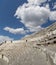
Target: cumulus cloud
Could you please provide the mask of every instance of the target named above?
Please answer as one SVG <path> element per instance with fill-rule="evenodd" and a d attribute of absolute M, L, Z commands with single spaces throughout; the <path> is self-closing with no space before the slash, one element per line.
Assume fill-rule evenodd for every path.
<path fill-rule="evenodd" d="M 5 27 L 4 30 L 9 32 L 13 34 L 24 34 L 28 31 L 26 31 L 22 28 L 18 28 L 16 29 L 8 27 Z"/>
<path fill-rule="evenodd" d="M 55 4 L 54 9 L 56 9 L 56 5 Z"/>
<path fill-rule="evenodd" d="M 52 11 L 50 14 L 50 20 L 56 20 L 56 11 Z"/>
<path fill-rule="evenodd" d="M 46 4 L 45 7 L 49 9 L 49 4 Z"/>
<path fill-rule="evenodd" d="M 23 5 L 18 7 L 14 16 L 15 16 L 20 19 L 21 19 L 21 22 L 31 31 L 36 31 L 37 30 L 38 32 L 38 26 L 40 26 L 42 30 L 42 28 L 41 25 L 47 21 L 49 17 L 51 20 L 52 16 L 53 18 L 52 20 L 56 19 L 56 13 L 52 13 L 50 10 L 48 2 L 47 4 L 44 5 L 46 6 L 40 6 L 42 7 L 38 6 L 42 3 L 46 2 L 47 0 L 27 0 L 28 2 L 29 3 L 24 3 Z M 48 0 L 49 1 L 51 0 Z M 55 17 L 53 17 L 53 16 L 54 16 Z"/>
<path fill-rule="evenodd" d="M 14 40 L 14 39 L 7 36 L 0 35 L 0 42 L 8 41 L 13 40 Z"/>
<path fill-rule="evenodd" d="M 40 26 L 36 26 L 38 27 L 31 27 L 29 28 L 30 32 L 37 32 L 43 29 L 45 29 Z"/>
<path fill-rule="evenodd" d="M 29 5 L 30 4 L 39 5 L 44 2 L 46 2 L 46 0 L 28 0 Z"/>
<path fill-rule="evenodd" d="M 23 5 L 19 7 L 18 8 L 16 11 L 15 16 L 17 16 L 17 18 L 20 18 L 22 23 L 28 28 L 31 29 L 32 28 L 36 28 L 40 25 L 46 22 L 48 18 L 50 13 L 49 9 L 45 8 L 46 7 L 35 6 L 33 5 L 29 6 L 26 4 Z M 26 8 L 26 6 L 27 6 L 27 7 Z"/>

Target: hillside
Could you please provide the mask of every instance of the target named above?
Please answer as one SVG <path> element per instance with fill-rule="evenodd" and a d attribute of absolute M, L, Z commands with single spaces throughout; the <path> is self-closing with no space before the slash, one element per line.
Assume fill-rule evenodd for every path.
<path fill-rule="evenodd" d="M 37 33 L 35 33 L 27 37 L 25 37 L 25 38 L 18 41 L 14 41 L 10 42 L 6 41 L 8 42 L 2 44 L 0 47 L 0 65 L 56 65 L 56 21 L 55 23 L 45 29 L 42 30 Z"/>
<path fill-rule="evenodd" d="M 38 37 L 44 35 L 49 32 L 54 31 L 52 30 L 56 30 L 56 22 L 54 23 L 48 27 L 47 27 L 40 31 L 36 33 L 34 33 L 22 39 L 25 39 L 28 38 L 26 39 L 31 38 Z"/>

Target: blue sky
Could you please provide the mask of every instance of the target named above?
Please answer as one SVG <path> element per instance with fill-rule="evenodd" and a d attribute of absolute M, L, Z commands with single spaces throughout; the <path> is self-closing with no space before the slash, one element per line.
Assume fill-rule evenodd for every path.
<path fill-rule="evenodd" d="M 23 27 L 24 25 L 20 23 L 19 22 L 18 18 L 17 20 L 16 17 L 14 17 L 15 12 L 18 6 L 21 5 L 23 4 L 21 3 L 23 3 L 27 0 L 0 0 L 0 35 L 3 35 L 12 37 L 16 39 L 22 38 L 20 37 L 23 35 L 17 35 L 11 34 L 3 30 L 4 27 L 8 26 L 14 28 Z"/>
<path fill-rule="evenodd" d="M 13 38 L 13 39 L 17 40 L 17 39 L 21 39 L 21 38 L 26 35 L 31 34 L 32 32 L 35 32 L 35 30 L 34 31 L 31 31 L 31 28 L 34 28 L 35 29 L 36 27 L 34 28 L 35 25 L 30 28 L 30 26 L 29 25 L 27 25 L 28 23 L 26 24 L 25 20 L 28 22 L 28 19 L 26 19 L 24 20 L 24 19 L 23 20 L 21 16 L 18 16 L 22 14 L 19 14 L 20 13 L 17 8 L 19 8 L 19 6 L 21 6 L 21 9 L 22 9 L 21 11 L 23 12 L 22 10 L 23 10 L 22 8 L 24 7 L 22 7 L 24 5 L 24 3 L 26 3 L 26 7 L 28 3 L 30 3 L 30 1 L 27 1 L 27 0 L 0 0 L 0 36 L 8 36 L 9 38 Z M 43 3 L 46 4 L 48 3 L 47 8 L 49 6 L 49 8 L 51 12 L 56 11 L 56 8 L 54 8 L 54 5 L 52 3 L 54 2 L 55 3 L 55 0 L 50 1 L 49 3 L 46 1 L 41 4 L 36 6 L 39 6 L 39 9 L 40 7 L 43 7 L 43 6 L 46 7 L 46 5 L 44 6 Z M 48 26 L 54 22 L 56 22 L 56 19 L 55 18 L 56 16 L 55 15 L 53 20 L 47 19 L 46 22 L 43 23 L 43 24 L 42 23 L 40 28 L 42 27 L 43 28 L 47 27 Z M 20 30 L 24 32 L 24 34 L 23 33 L 20 34 Z M 19 30 L 18 33 L 17 32 L 15 32 L 15 29 L 17 31 L 17 29 Z M 24 29 L 26 31 L 26 34 L 25 34 Z M 13 29 L 13 32 L 10 31 Z M 19 13 L 17 14 L 17 10 Z M 29 5 L 29 8 L 31 5 Z M 24 21 L 24 22 L 21 22 L 21 21 Z M 40 25 L 37 25 L 37 26 L 40 26 Z M 25 7 L 24 9 L 26 9 Z M 24 15 L 22 15 L 24 17 Z M 33 20 L 31 19 L 31 21 Z M 22 27 L 23 29 L 21 29 Z M 24 12 L 24 13 L 26 13 Z M 14 16 L 14 15 L 16 15 Z M 28 17 L 30 17 L 28 16 Z M 34 23 L 34 24 L 36 24 Z M 19 29 L 20 28 L 20 30 Z M 35 5 L 35 4 L 34 4 Z M 55 5 L 56 5 L 56 4 Z M 51 16 L 51 15 L 50 15 Z M 44 19 L 44 18 L 43 18 Z M 33 24 L 32 24 L 33 25 Z"/>

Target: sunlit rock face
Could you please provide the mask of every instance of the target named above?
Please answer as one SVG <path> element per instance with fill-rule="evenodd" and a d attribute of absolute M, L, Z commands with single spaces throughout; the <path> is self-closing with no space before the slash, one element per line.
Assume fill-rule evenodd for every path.
<path fill-rule="evenodd" d="M 0 65 L 56 65 L 56 26 L 55 28 L 56 23 L 47 28 L 43 30 L 42 29 L 42 34 L 41 31 L 37 33 L 33 34 L 28 37 L 25 37 L 25 38 L 18 41 L 17 40 L 15 41 L 6 41 L 6 44 L 5 42 L 1 45 L 0 46 Z M 45 33 L 43 36 L 43 31 Z M 49 34 L 50 31 L 51 34 Z M 47 42 L 47 46 L 46 44 Z"/>
<path fill-rule="evenodd" d="M 35 48 L 34 49 L 32 44 L 28 44 L 28 43 L 21 43 L 21 44 L 16 43 L 16 44 L 12 44 L 10 43 L 10 44 L 7 43 L 6 45 L 5 44 L 1 46 L 2 48 L 1 49 L 3 49 L 3 51 L 0 52 L 1 56 L 2 54 L 7 58 L 3 59 L 2 57 L 0 59 L 1 64 L 6 65 L 7 64 L 8 65 L 9 64 L 9 65 L 37 65 L 38 64 L 38 65 L 47 65 L 46 58 L 45 58 L 45 54 L 43 52 L 42 53 L 40 49 L 35 49 Z M 8 47 L 5 47 L 7 45 Z M 3 62 L 3 61 L 5 61 Z M 45 62 L 44 61 L 45 61 Z M 41 63 L 40 63 L 41 62 Z M 43 63 L 44 62 L 44 63 Z"/>

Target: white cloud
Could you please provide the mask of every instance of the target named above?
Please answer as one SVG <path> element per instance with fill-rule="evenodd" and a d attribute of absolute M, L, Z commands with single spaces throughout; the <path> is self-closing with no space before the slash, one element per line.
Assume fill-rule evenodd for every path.
<path fill-rule="evenodd" d="M 45 29 L 40 26 L 36 26 L 38 27 L 31 27 L 29 28 L 30 32 L 37 32 L 43 29 Z"/>
<path fill-rule="evenodd" d="M 39 5 L 42 3 L 48 1 L 46 0 L 28 0 L 29 5 L 30 4 Z"/>
<path fill-rule="evenodd" d="M 38 26 L 40 26 L 41 28 L 42 30 L 42 28 L 41 25 L 47 21 L 49 17 L 52 21 L 53 20 L 56 19 L 56 13 L 51 12 L 49 6 L 48 2 L 47 4 L 44 5 L 46 6 L 42 6 L 40 7 L 39 5 L 44 2 L 47 1 L 47 0 L 27 0 L 28 2 L 29 3 L 24 3 L 23 5 L 18 7 L 14 16 L 16 16 L 16 17 L 21 19 L 21 21 L 30 31 L 34 31 L 38 30 Z M 48 0 L 49 1 L 51 0 Z"/>
<path fill-rule="evenodd" d="M 56 3 L 55 1 L 54 6 L 53 8 L 56 9 Z"/>
<path fill-rule="evenodd" d="M 20 18 L 22 23 L 28 28 L 31 29 L 32 28 L 36 28 L 40 25 L 46 22 L 48 18 L 50 13 L 49 9 L 48 9 L 44 7 L 36 6 L 32 5 L 28 6 L 29 5 L 25 4 L 19 7 L 18 8 L 16 11 L 15 16 L 17 16 L 17 18 Z M 26 8 L 26 6 L 27 6 L 27 7 Z"/>
<path fill-rule="evenodd" d="M 30 36 L 29 33 L 27 36 L 26 34 L 23 38 Z"/>
<path fill-rule="evenodd" d="M 55 4 L 54 9 L 56 9 L 56 5 Z"/>
<path fill-rule="evenodd" d="M 46 4 L 46 8 L 50 9 L 49 8 L 49 4 Z"/>
<path fill-rule="evenodd" d="M 56 11 L 52 11 L 50 14 L 50 20 L 56 20 Z"/>
<path fill-rule="evenodd" d="M 22 28 L 18 28 L 16 29 L 8 27 L 5 27 L 4 30 L 9 32 L 13 34 L 24 34 L 28 31 L 26 31 Z"/>
<path fill-rule="evenodd" d="M 0 42 L 9 41 L 14 39 L 7 36 L 0 35 Z"/>

